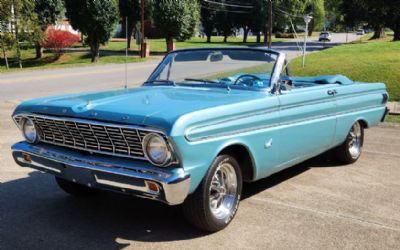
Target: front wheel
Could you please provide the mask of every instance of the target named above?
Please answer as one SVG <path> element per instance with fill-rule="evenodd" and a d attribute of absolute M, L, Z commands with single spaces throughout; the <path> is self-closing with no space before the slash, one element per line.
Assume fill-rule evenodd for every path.
<path fill-rule="evenodd" d="M 350 164 L 356 162 L 359 158 L 362 152 L 362 150 L 364 139 L 364 129 L 362 124 L 358 121 L 352 125 L 352 126 L 346 139 L 344 143 L 337 148 L 336 149 L 336 156 L 339 161 L 344 164 Z"/>
<path fill-rule="evenodd" d="M 240 168 L 235 158 L 228 155 L 222 155 L 217 157 L 212 165 L 207 172 L 204 178 L 195 192 L 188 196 L 183 205 L 184 213 L 187 220 L 196 227 L 209 232 L 215 232 L 223 229 L 229 224 L 236 214 L 240 200 L 242 185 L 242 177 Z"/>

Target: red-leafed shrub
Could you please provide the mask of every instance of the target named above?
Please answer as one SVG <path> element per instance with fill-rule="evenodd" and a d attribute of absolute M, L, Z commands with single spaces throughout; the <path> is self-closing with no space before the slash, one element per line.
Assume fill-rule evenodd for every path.
<path fill-rule="evenodd" d="M 47 32 L 45 42 L 44 40 L 43 46 L 44 48 L 49 49 L 53 51 L 58 54 L 61 54 L 62 50 L 63 49 L 69 47 L 80 40 L 79 36 L 78 36 L 67 31 L 51 29 L 50 28 Z"/>

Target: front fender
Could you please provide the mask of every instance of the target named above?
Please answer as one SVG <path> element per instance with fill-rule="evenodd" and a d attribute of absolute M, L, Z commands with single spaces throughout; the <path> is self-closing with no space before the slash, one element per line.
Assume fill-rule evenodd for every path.
<path fill-rule="evenodd" d="M 250 154 L 252 162 L 254 176 L 258 175 L 255 158 L 252 154 L 253 150 L 250 144 L 242 137 L 199 141 L 197 142 L 190 142 L 186 140 L 184 136 L 179 137 L 174 137 L 173 139 L 177 148 L 176 153 L 177 153 L 184 171 L 190 174 L 192 179 L 191 180 L 190 193 L 194 192 L 204 177 L 215 159 L 222 151 L 230 146 L 237 145 L 245 147 Z"/>

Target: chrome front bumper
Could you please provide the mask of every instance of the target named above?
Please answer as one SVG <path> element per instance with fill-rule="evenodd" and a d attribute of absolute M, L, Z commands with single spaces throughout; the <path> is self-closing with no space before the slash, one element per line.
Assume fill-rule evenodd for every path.
<path fill-rule="evenodd" d="M 169 169 L 162 169 L 154 167 L 147 163 L 114 157 L 110 157 L 85 154 L 77 151 L 44 144 L 33 145 L 26 142 L 19 142 L 12 146 L 13 156 L 16 163 L 23 167 L 28 167 L 43 171 L 68 180 L 84 185 L 95 188 L 106 189 L 132 194 L 139 197 L 148 198 L 164 202 L 170 205 L 175 205 L 183 203 L 188 194 L 191 180 L 190 175 L 181 168 Z M 158 191 L 153 191 L 156 185 Z"/>

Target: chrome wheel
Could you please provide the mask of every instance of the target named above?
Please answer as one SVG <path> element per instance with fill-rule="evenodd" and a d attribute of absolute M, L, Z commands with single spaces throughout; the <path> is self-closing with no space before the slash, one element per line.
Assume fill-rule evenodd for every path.
<path fill-rule="evenodd" d="M 209 190 L 209 203 L 210 209 L 215 218 L 223 220 L 228 219 L 233 213 L 235 209 L 238 189 L 236 173 L 234 167 L 230 163 L 226 162 L 220 164 L 216 170 L 212 178 L 211 184 Z"/>
<path fill-rule="evenodd" d="M 352 127 L 349 134 L 348 146 L 348 150 L 350 154 L 353 159 L 357 159 L 360 155 L 361 154 L 362 140 L 362 130 L 361 126 L 359 122 L 356 122 Z"/>

